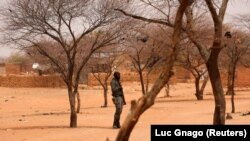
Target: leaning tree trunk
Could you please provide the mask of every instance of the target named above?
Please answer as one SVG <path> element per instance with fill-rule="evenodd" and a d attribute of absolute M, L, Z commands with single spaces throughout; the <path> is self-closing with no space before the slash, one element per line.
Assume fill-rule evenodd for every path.
<path fill-rule="evenodd" d="M 220 44 L 215 42 L 213 45 L 211 53 L 209 58 L 206 64 L 208 70 L 208 74 L 209 74 L 212 87 L 214 97 L 215 101 L 215 107 L 213 123 L 215 125 L 224 125 L 225 123 L 226 102 L 223 92 L 223 89 L 220 77 L 217 60 L 220 52 L 221 51 Z"/>
<path fill-rule="evenodd" d="M 116 141 L 128 141 L 128 140 L 133 129 L 140 117 L 144 112 L 154 104 L 154 101 L 157 95 L 160 91 L 165 85 L 173 73 L 171 70 L 171 69 L 173 65 L 173 61 L 170 65 L 172 66 L 163 70 L 165 70 L 160 77 L 156 82 L 150 91 L 150 92 L 144 95 L 136 102 L 137 101 L 132 101 L 131 104 L 131 108 L 130 112 L 126 118 L 125 122 L 123 123 L 121 128 L 116 139 Z"/>
<path fill-rule="evenodd" d="M 170 56 L 169 58 L 165 63 L 166 66 L 164 67 L 160 76 L 155 83 L 152 88 L 148 93 L 144 95 L 136 102 L 131 103 L 131 110 L 127 116 L 124 123 L 123 123 L 121 128 L 117 136 L 116 141 L 128 141 L 128 140 L 133 129 L 140 117 L 147 109 L 153 105 L 156 97 L 160 91 L 165 85 L 173 74 L 172 70 L 171 72 L 175 59 L 176 51 L 177 44 L 179 43 L 180 32 L 181 32 L 182 19 L 184 12 L 190 1 L 188 0 L 184 0 L 186 1 L 180 1 L 180 5 L 177 12 L 175 21 L 174 26 L 174 31 L 172 37 L 172 51 L 170 52 Z"/>
<path fill-rule="evenodd" d="M 202 94 L 199 96 L 201 96 L 201 100 L 203 100 L 204 91 L 207 83 L 209 79 L 209 77 L 205 77 L 203 81 L 202 85 L 200 89 L 200 92 L 198 93 Z"/>
<path fill-rule="evenodd" d="M 200 88 L 200 78 L 202 77 L 196 77 L 195 79 L 195 83 L 196 93 L 195 93 L 197 100 L 203 100 L 204 91 L 209 78 L 207 77 L 205 77 L 202 83 L 202 85 Z"/>
<path fill-rule="evenodd" d="M 72 87 L 72 85 L 71 85 L 69 86 L 68 87 L 68 93 L 70 105 L 70 112 L 71 110 L 70 119 L 70 127 L 73 128 L 77 127 L 77 115 L 75 107 L 75 95 L 77 95 L 73 92 Z"/>

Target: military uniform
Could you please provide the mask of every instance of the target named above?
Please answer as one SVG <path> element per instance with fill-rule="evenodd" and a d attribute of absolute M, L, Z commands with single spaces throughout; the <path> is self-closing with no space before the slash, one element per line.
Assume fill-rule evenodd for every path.
<path fill-rule="evenodd" d="M 120 128 L 120 116 L 122 112 L 123 106 L 125 104 L 126 104 L 124 97 L 123 89 L 120 83 L 120 74 L 119 72 L 115 72 L 114 74 L 114 78 L 112 80 L 110 85 L 111 85 L 112 94 L 113 98 L 112 98 L 114 105 L 115 103 L 116 110 L 114 116 L 113 128 Z"/>

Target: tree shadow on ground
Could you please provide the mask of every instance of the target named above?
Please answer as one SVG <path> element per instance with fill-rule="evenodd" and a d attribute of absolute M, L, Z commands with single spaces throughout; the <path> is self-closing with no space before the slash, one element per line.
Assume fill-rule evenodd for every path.
<path fill-rule="evenodd" d="M 17 127 L 1 128 L 0 129 L 1 130 L 7 131 L 8 130 L 26 130 L 41 129 L 41 130 L 48 129 L 71 129 L 73 128 L 68 127 L 70 126 L 57 125 L 59 126 L 53 125 L 51 126 L 29 126 Z M 114 129 L 110 126 L 76 126 L 78 127 L 73 129 L 76 129 Z"/>

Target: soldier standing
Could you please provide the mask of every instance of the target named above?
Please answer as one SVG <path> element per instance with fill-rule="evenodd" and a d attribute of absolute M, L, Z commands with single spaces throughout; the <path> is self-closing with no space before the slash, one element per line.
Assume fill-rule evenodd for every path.
<path fill-rule="evenodd" d="M 122 86 L 120 82 L 120 73 L 116 71 L 115 73 L 114 71 L 114 76 L 110 84 L 111 85 L 112 95 L 113 96 L 112 100 L 115 105 L 116 110 L 114 116 L 113 128 L 120 128 L 120 116 L 122 112 L 123 106 L 124 105 L 126 104 L 125 100 Z"/>

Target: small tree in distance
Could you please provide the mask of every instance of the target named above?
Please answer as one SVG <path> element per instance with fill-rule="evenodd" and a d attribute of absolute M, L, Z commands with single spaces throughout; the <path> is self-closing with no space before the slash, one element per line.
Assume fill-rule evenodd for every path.
<path fill-rule="evenodd" d="M 31 62 L 30 58 L 29 57 L 29 56 L 22 52 L 16 52 L 12 53 L 8 58 L 7 57 L 5 61 L 8 63 L 13 64 L 21 64 L 29 62 Z"/>
<path fill-rule="evenodd" d="M 178 58 L 177 61 L 183 68 L 187 70 L 194 76 L 195 80 L 195 95 L 198 101 L 199 100 L 203 100 L 203 96 L 204 90 L 209 79 L 208 74 L 207 76 L 207 71 L 204 60 L 201 57 L 197 49 L 193 45 L 192 47 L 192 43 L 188 42 L 186 42 L 183 48 L 184 48 L 179 54 L 177 58 Z M 200 82 L 201 83 L 201 87 L 200 84 Z M 202 81 L 202 84 L 201 82 Z"/>
<path fill-rule="evenodd" d="M 231 95 L 231 100 L 232 108 L 231 112 L 234 113 L 235 113 L 235 105 L 234 103 L 235 89 L 236 69 L 238 65 L 243 58 L 245 56 L 246 56 L 250 49 L 250 45 L 248 40 L 249 36 L 246 35 L 246 34 L 235 31 L 234 32 L 226 31 L 225 34 L 226 39 L 225 42 L 225 46 L 222 52 L 224 55 L 224 62 L 221 62 L 227 65 L 227 73 L 228 71 L 227 78 L 227 88 L 226 95 Z"/>
<path fill-rule="evenodd" d="M 132 65 L 135 71 L 138 73 L 141 86 L 142 94 L 144 95 L 148 92 L 149 88 L 149 83 L 153 83 L 148 81 L 152 81 L 151 78 L 154 72 L 160 72 L 161 67 L 160 63 L 169 56 L 167 56 L 162 55 L 165 53 L 169 50 L 170 46 L 168 42 L 169 42 L 169 37 L 160 37 L 160 35 L 162 35 L 162 32 L 159 31 L 163 29 L 158 27 L 153 24 L 148 24 L 134 31 L 130 35 L 126 45 L 127 47 L 127 53 L 130 59 L 131 59 Z M 151 32 L 149 31 L 153 30 L 156 32 Z M 163 34 L 167 32 L 164 30 Z"/>
<path fill-rule="evenodd" d="M 248 14 L 244 14 L 246 15 L 239 15 L 233 18 L 235 18 L 235 26 L 240 29 L 242 30 L 240 31 L 244 31 L 245 34 L 249 34 L 250 32 L 250 15 Z M 240 65 L 241 64 L 246 67 L 249 68 L 250 68 L 250 59 L 249 54 L 250 56 L 250 50 L 247 50 L 245 53 L 245 54 L 240 61 Z M 248 45 L 249 47 L 249 44 Z"/>

